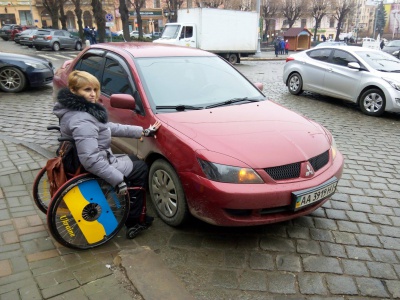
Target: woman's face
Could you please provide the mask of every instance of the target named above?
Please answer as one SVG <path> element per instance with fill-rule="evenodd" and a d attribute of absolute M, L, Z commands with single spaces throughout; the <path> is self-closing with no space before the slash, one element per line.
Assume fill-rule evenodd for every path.
<path fill-rule="evenodd" d="M 74 93 L 85 98 L 88 102 L 95 103 L 97 102 L 97 88 L 90 84 L 87 84 L 78 89 L 72 92 Z"/>

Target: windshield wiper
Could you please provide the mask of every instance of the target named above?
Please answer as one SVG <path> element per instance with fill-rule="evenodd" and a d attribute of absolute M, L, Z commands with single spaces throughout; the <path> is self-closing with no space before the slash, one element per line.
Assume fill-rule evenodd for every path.
<path fill-rule="evenodd" d="M 169 106 L 156 106 L 156 109 L 174 109 L 178 111 L 193 110 L 199 110 L 203 109 L 203 107 L 199 107 L 187 105 L 171 105 Z"/>
<path fill-rule="evenodd" d="M 211 108 L 228 105 L 235 103 L 246 101 L 254 102 L 258 102 L 260 101 L 256 99 L 252 99 L 247 97 L 242 97 L 244 98 L 234 98 L 221 102 L 210 105 L 205 107 L 207 110 L 207 108 Z"/>

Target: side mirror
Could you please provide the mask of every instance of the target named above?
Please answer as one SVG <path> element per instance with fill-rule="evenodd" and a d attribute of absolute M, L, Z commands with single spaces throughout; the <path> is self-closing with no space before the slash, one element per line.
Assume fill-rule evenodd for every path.
<path fill-rule="evenodd" d="M 351 69 L 355 69 L 360 70 L 362 69 L 360 65 L 358 64 L 360 63 L 354 62 L 349 62 L 347 66 Z"/>
<path fill-rule="evenodd" d="M 112 94 L 110 98 L 110 103 L 111 107 L 115 108 L 124 109 L 135 110 L 135 99 L 131 96 L 133 95 L 125 94 Z"/>
<path fill-rule="evenodd" d="M 263 84 L 259 82 L 253 84 L 262 92 L 263 90 Z"/>

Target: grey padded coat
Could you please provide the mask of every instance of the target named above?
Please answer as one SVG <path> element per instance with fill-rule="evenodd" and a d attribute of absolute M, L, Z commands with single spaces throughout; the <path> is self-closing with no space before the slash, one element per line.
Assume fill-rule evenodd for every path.
<path fill-rule="evenodd" d="M 72 93 L 69 89 L 61 89 L 58 95 L 58 102 L 54 105 L 53 112 L 60 120 L 61 136 L 70 137 L 74 139 L 80 161 L 84 168 L 89 172 L 102 178 L 115 187 L 124 180 L 124 176 L 128 176 L 133 167 L 132 162 L 127 155 L 115 157 L 111 150 L 111 136 L 122 137 L 140 138 L 142 134 L 143 128 L 139 126 L 124 125 L 108 122 L 107 113 L 104 107 L 97 103 L 92 103 L 86 100 L 82 97 Z"/>

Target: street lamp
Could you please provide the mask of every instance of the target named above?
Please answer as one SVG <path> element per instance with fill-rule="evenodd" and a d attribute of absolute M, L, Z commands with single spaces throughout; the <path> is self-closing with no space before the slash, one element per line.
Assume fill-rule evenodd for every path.
<path fill-rule="evenodd" d="M 165 12 L 164 10 L 164 14 L 167 18 L 169 24 L 171 18 L 172 17 L 175 15 L 175 12 L 170 10 L 166 10 Z"/>

